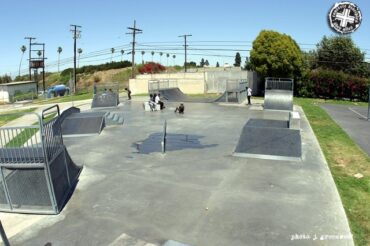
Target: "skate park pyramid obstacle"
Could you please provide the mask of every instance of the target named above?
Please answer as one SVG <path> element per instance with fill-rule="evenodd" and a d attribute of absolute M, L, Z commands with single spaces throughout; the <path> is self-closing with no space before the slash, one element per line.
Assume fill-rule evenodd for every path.
<path fill-rule="evenodd" d="M 265 159 L 296 161 L 300 161 L 302 154 L 301 146 L 300 123 L 300 117 L 298 112 L 293 112 L 293 79 L 271 78 L 266 78 L 265 89 L 265 95 L 264 110 L 280 110 L 289 117 L 289 120 L 267 119 L 259 119 L 253 118 L 248 120 L 243 129 L 233 155 L 240 157 L 247 157 Z"/>
<path fill-rule="evenodd" d="M 108 83 L 104 84 L 94 85 L 94 94 L 92 102 L 91 108 L 101 108 L 112 107 L 116 107 L 120 104 L 119 97 L 119 83 Z"/>
<path fill-rule="evenodd" d="M 41 116 L 35 113 L 27 113 L 34 115 L 37 123 L 32 125 L 12 127 L 0 127 L 0 183 L 0 211 L 18 213 L 49 214 L 58 214 L 62 209 L 73 191 L 82 168 L 73 162 L 63 142 L 63 138 L 61 128 L 62 116 L 61 118 L 59 107 L 55 105 L 44 110 Z M 55 118 L 47 119 L 55 114 Z"/>

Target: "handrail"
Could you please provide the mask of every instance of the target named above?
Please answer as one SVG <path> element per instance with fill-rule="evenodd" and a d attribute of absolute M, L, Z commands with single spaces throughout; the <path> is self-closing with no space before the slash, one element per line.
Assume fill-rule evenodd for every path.
<path fill-rule="evenodd" d="M 54 105 L 49 107 L 43 110 L 42 111 L 42 119 L 45 119 L 47 115 L 50 115 L 54 113 L 55 112 L 47 112 L 50 111 L 55 108 L 57 108 L 57 113 L 59 117 L 60 115 L 60 109 L 58 104 L 56 104 Z"/>

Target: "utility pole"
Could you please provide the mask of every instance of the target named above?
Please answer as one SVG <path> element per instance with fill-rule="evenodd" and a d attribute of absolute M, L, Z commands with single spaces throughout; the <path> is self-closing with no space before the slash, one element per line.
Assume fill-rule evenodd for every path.
<path fill-rule="evenodd" d="M 74 44 L 74 64 L 73 77 L 73 81 L 74 85 L 73 92 L 75 95 L 76 91 L 76 80 L 77 82 L 76 73 L 76 55 L 77 49 L 76 40 L 81 37 L 81 30 L 78 29 L 82 27 L 78 25 L 72 25 L 72 24 L 70 25 L 72 29 L 70 30 L 73 34 Z"/>
<path fill-rule="evenodd" d="M 31 69 L 30 63 L 31 59 L 31 46 L 32 40 L 37 39 L 33 37 L 26 37 L 23 39 L 28 39 L 29 41 L 29 78 L 30 82 L 32 80 Z"/>
<path fill-rule="evenodd" d="M 188 47 L 187 42 L 187 37 L 193 36 L 190 34 L 185 34 L 177 37 L 184 37 L 184 43 L 185 59 L 185 65 L 184 63 L 185 72 L 187 72 L 187 45 Z"/>
<path fill-rule="evenodd" d="M 132 35 L 133 39 L 132 44 L 132 72 L 131 77 L 134 78 L 135 76 L 135 47 L 136 41 L 135 43 L 136 35 L 137 34 L 141 34 L 143 30 L 136 28 L 136 20 L 134 20 L 134 26 L 132 27 L 128 27 L 126 28 L 130 30 L 133 31 L 129 33 L 125 33 Z"/>

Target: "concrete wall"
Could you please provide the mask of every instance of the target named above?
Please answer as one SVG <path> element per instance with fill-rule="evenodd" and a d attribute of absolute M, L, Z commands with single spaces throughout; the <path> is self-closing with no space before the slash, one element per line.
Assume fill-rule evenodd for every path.
<path fill-rule="evenodd" d="M 239 70 L 235 70 L 213 71 L 207 71 L 205 74 L 206 92 L 211 93 L 222 93 L 227 90 L 226 89 L 226 82 L 229 80 L 246 80 L 248 81 L 247 71 L 241 71 L 239 67 Z"/>
<path fill-rule="evenodd" d="M 183 92 L 187 94 L 200 94 L 205 92 L 205 82 L 204 76 L 205 76 L 203 72 L 199 72 L 197 73 L 173 73 L 153 74 L 137 75 L 136 79 L 130 79 L 129 82 L 130 89 L 133 95 L 138 94 L 148 93 L 148 81 L 153 80 L 176 80 L 179 88 Z"/>

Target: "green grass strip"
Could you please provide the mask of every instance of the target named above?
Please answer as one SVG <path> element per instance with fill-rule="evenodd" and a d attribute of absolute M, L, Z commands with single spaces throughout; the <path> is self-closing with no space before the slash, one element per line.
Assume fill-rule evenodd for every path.
<path fill-rule="evenodd" d="M 343 129 L 332 120 L 330 116 L 320 107 L 320 103 L 330 103 L 354 105 L 366 105 L 363 103 L 357 103 L 331 100 L 327 101 L 315 99 L 309 99 L 297 98 L 294 102 L 302 107 L 310 123 L 324 153 L 340 195 L 354 238 L 355 244 L 359 246 L 366 246 L 370 245 L 370 158 L 346 133 Z M 359 180 L 353 176 L 357 173 L 361 173 L 365 176 Z"/>

